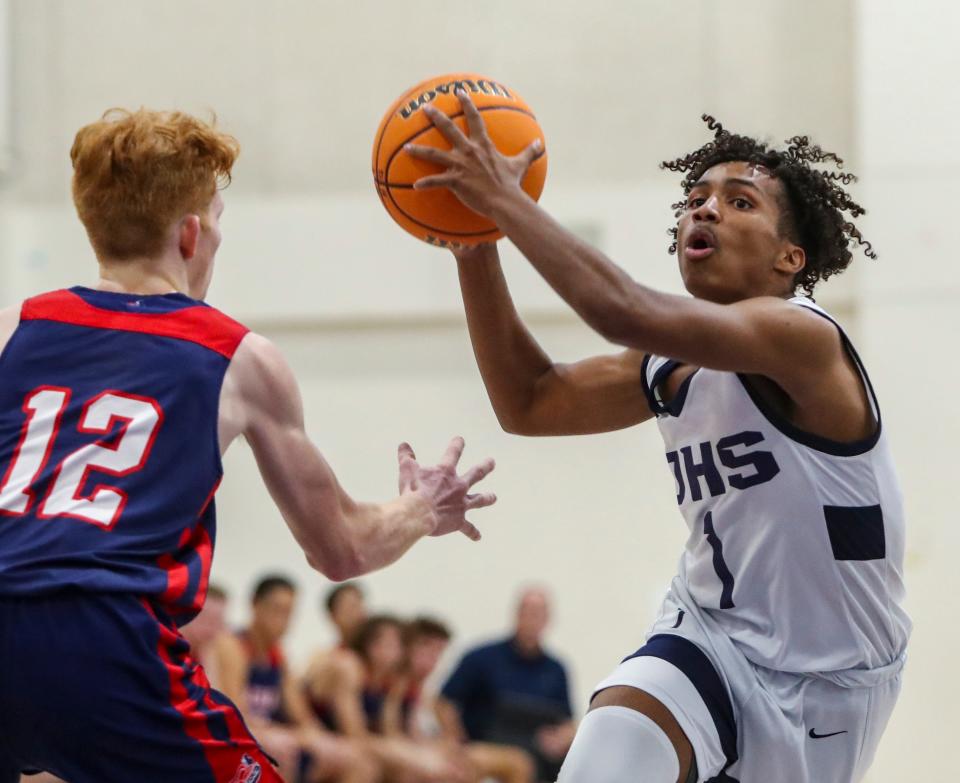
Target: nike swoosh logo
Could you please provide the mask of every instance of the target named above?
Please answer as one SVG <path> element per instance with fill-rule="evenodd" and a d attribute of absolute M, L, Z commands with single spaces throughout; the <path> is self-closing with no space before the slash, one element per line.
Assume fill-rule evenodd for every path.
<path fill-rule="evenodd" d="M 846 730 L 823 734 L 817 734 L 815 729 L 811 728 L 808 736 L 813 739 L 818 739 L 830 737 L 845 733 L 849 733 Z"/>

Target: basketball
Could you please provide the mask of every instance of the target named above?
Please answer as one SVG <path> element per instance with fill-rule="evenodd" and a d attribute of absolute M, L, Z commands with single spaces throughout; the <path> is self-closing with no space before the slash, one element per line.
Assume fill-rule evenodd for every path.
<path fill-rule="evenodd" d="M 508 156 L 518 155 L 536 139 L 540 139 L 543 151 L 530 166 L 522 183 L 523 190 L 535 200 L 541 195 L 546 175 L 547 163 L 543 133 L 532 110 L 515 91 L 487 77 L 469 73 L 454 73 L 428 79 L 405 91 L 387 110 L 378 127 L 373 145 L 372 166 L 375 185 L 381 200 L 390 216 L 407 232 L 430 244 L 441 246 L 473 245 L 498 239 L 503 235 L 493 222 L 468 208 L 447 188 L 414 190 L 413 185 L 419 178 L 442 171 L 442 167 L 410 156 L 402 148 L 409 143 L 448 150 L 451 146 L 421 108 L 430 103 L 451 118 L 464 134 L 469 134 L 460 102 L 455 93 L 458 88 L 467 92 L 483 117 L 489 137 L 501 153 Z"/>

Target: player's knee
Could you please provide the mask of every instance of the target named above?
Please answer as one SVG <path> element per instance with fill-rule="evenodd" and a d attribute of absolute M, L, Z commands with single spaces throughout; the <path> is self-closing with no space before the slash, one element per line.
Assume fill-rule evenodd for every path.
<path fill-rule="evenodd" d="M 620 706 L 603 706 L 590 711 L 581 722 L 575 739 L 568 753 L 558 778 L 558 783 L 631 783 L 635 781 L 646 783 L 675 783 L 679 775 L 679 761 L 674 747 L 664 731 L 649 717 L 633 709 Z"/>

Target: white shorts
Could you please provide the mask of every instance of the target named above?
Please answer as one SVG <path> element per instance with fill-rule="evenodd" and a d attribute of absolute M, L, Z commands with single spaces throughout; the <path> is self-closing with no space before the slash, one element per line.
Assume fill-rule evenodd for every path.
<path fill-rule="evenodd" d="M 779 672 L 757 666 L 744 657 L 729 638 L 698 610 L 677 580 L 666 597 L 659 617 L 648 634 L 646 645 L 622 662 L 595 690 L 627 685 L 647 692 L 670 710 L 692 744 L 698 767 L 698 781 L 718 783 L 853 783 L 862 779 L 870 765 L 900 690 L 902 661 L 869 684 L 841 685 L 825 676 Z"/>

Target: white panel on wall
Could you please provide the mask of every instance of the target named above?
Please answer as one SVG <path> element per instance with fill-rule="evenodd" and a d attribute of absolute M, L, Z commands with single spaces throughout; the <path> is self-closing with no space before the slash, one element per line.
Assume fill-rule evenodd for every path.
<path fill-rule="evenodd" d="M 13 57 L 11 17 L 9 0 L 0 0 L 0 184 L 2 184 L 12 162 L 13 133 L 12 88 L 12 73 Z"/>
<path fill-rule="evenodd" d="M 462 318 L 453 255 L 408 236 L 388 218 L 372 188 L 366 193 L 335 196 L 252 198 L 227 191 L 221 225 L 224 239 L 218 254 L 210 301 L 241 320 L 256 324 L 337 324 L 401 319 L 417 321 Z M 580 230 L 641 283 L 672 292 L 682 292 L 676 257 L 668 254 L 667 228 L 674 224 L 670 205 L 680 194 L 676 175 L 664 174 L 660 183 L 636 186 L 612 185 L 573 189 L 553 188 L 544 197 L 545 206 L 563 223 Z M 29 204 L 0 210 L 5 227 L 0 238 L 0 306 L 34 293 L 96 279 L 97 266 L 82 227 L 71 206 Z M 525 312 L 571 313 L 508 242 L 500 242 L 501 253 L 513 279 L 516 302 Z M 825 303 L 851 300 L 860 263 L 824 288 Z"/>
<path fill-rule="evenodd" d="M 244 193 L 299 194 L 366 189 L 372 138 L 383 111 L 403 89 L 433 74 L 465 69 L 488 73 L 524 95 L 544 125 L 555 180 L 570 184 L 609 181 L 627 183 L 656 178 L 658 161 L 681 154 L 707 138 L 698 116 L 710 111 L 734 129 L 781 139 L 794 133 L 810 133 L 832 150 L 851 151 L 851 63 L 849 1 L 809 0 L 801 4 L 752 0 L 720 5 L 711 0 L 671 3 L 654 0 L 490 0 L 479 6 L 442 0 L 262 3 L 257 0 L 168 0 L 162 4 L 143 0 L 16 0 L 18 137 L 30 140 L 17 194 L 37 199 L 65 199 L 69 165 L 65 155 L 76 129 L 112 106 L 176 107 L 202 113 L 215 108 L 224 126 L 239 137 L 244 149 L 237 166 L 237 189 Z"/>

